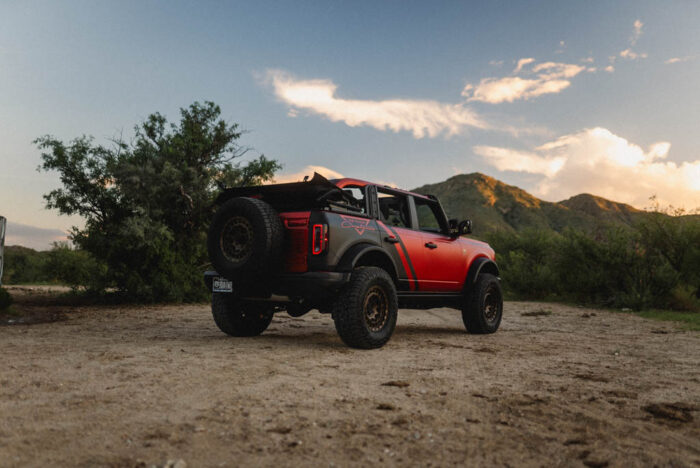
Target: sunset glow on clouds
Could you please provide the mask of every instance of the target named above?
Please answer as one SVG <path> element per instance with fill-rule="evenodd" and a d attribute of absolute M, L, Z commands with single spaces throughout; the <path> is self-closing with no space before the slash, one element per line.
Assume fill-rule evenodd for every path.
<path fill-rule="evenodd" d="M 395 132 L 410 131 L 415 138 L 434 137 L 443 134 L 448 136 L 455 135 L 470 127 L 481 129 L 485 129 L 489 126 L 474 112 L 463 104 L 451 104 L 428 100 L 388 99 L 379 101 L 342 99 L 336 96 L 337 86 L 331 80 L 321 79 L 299 80 L 280 70 L 270 70 L 267 74 L 277 97 L 292 107 L 293 114 L 300 108 L 323 116 L 334 122 L 341 121 L 351 127 L 368 126 L 381 130 L 390 130 Z"/>
<path fill-rule="evenodd" d="M 649 205 L 649 197 L 656 195 L 659 201 L 679 207 L 694 208 L 700 206 L 700 160 L 678 164 L 666 161 L 671 145 L 667 142 L 659 142 L 650 146 L 647 151 L 604 128 L 597 127 L 561 137 L 537 147 L 530 151 L 522 151 L 510 148 L 479 146 L 473 148 L 474 152 L 483 157 L 498 170 L 524 172 L 541 175 L 542 180 L 533 193 L 550 200 L 561 200 L 583 192 L 591 193 L 641 208 Z"/>
<path fill-rule="evenodd" d="M 277 98 L 289 106 L 288 115 L 295 118 L 305 111 L 351 126 L 368 126 L 382 131 L 409 132 L 416 138 L 458 135 L 469 129 L 506 131 L 517 138 L 520 134 L 511 127 L 494 122 L 488 123 L 466 105 L 470 102 L 497 104 L 533 100 L 541 96 L 558 94 L 571 87 L 575 78 L 583 73 L 594 73 L 598 70 L 614 73 L 616 59 L 634 60 L 646 58 L 648 54 L 635 49 L 642 35 L 644 23 L 638 19 L 633 22 L 633 30 L 625 49 L 608 57 L 608 64 L 594 67 L 595 57 L 585 56 L 576 63 L 561 61 L 539 61 L 532 57 L 525 57 L 514 61 L 514 67 L 508 76 L 482 78 L 478 83 L 467 83 L 461 93 L 466 102 L 452 104 L 429 100 L 398 99 L 372 100 L 343 99 L 337 95 L 338 86 L 329 79 L 298 79 L 283 71 L 273 70 L 267 72 L 267 82 L 271 84 Z M 646 150 L 604 128 L 596 127 L 565 135 L 527 150 L 501 146 L 478 144 L 473 147 L 474 152 L 499 171 L 538 175 L 542 178 L 535 187 L 526 187 L 537 195 L 550 200 L 560 200 L 583 192 L 592 193 L 643 208 L 649 204 L 648 198 L 655 195 L 660 202 L 692 208 L 700 207 L 700 160 L 676 163 L 667 160 L 671 144 L 664 141 L 653 144 Z M 299 180 L 315 171 L 331 177 L 340 177 L 339 173 L 320 166 L 308 166 L 299 172 L 278 177 L 279 181 Z M 668 64 L 692 60 L 694 56 L 668 58 Z M 503 60 L 491 60 L 488 64 L 501 67 Z"/>
<path fill-rule="evenodd" d="M 518 76 L 509 76 L 501 78 L 484 78 L 477 84 L 467 84 L 461 93 L 469 101 L 479 101 L 494 104 L 505 102 L 512 102 L 516 100 L 528 100 L 546 94 L 556 94 L 571 86 L 571 78 L 586 70 L 586 66 L 555 62 L 546 62 L 528 67 L 536 61 L 532 58 L 524 58 L 519 60 L 513 74 L 524 74 L 524 77 Z"/>
<path fill-rule="evenodd" d="M 287 183 L 303 181 L 304 177 L 307 176 L 312 177 L 315 171 L 316 172 L 328 179 L 335 179 L 344 177 L 342 174 L 334 170 L 323 166 L 313 165 L 308 165 L 301 170 L 293 173 L 284 173 L 276 175 L 274 182 L 269 183 Z"/>
<path fill-rule="evenodd" d="M 443 2 L 438 9 L 432 3 L 346 2 L 300 8 L 291 1 L 270 6 L 264 2 L 204 2 L 194 7 L 174 2 L 138 2 L 138 8 L 125 7 L 118 2 L 42 2 L 40 9 L 32 2 L 11 2 L 0 17 L 0 55 L 5 125 L 0 125 L 0 213 L 14 223 L 66 232 L 85 220 L 45 209 L 45 194 L 63 185 L 55 171 L 36 173 L 42 154 L 32 141 L 47 133 L 67 142 L 79 135 L 94 135 L 97 140 L 133 139 L 133 128 L 154 111 L 174 122 L 193 100 L 213 100 L 221 108 L 223 120 L 243 130 L 239 144 L 284 165 L 276 178 L 281 182 L 300 180 L 316 171 L 331 177 L 347 176 L 389 180 L 406 189 L 440 181 L 453 175 L 453 167 L 464 173 L 481 172 L 552 199 L 580 191 L 621 198 L 642 208 L 652 194 L 695 209 L 700 137 L 697 131 L 700 65 L 700 2 L 622 1 L 611 5 L 598 2 L 550 2 L 521 2 Z M 11 241 L 34 245 L 30 231 Z M 104 18 L 115 18 L 120 28 L 104 27 Z M 611 130 L 607 137 L 592 132 L 597 125 Z M 586 151 L 603 146 L 602 156 L 586 156 Z M 39 240 L 47 249 L 54 233 Z M 163 18 L 145 26 L 143 18 Z M 615 141 L 628 150 L 612 151 Z M 91 70 L 104 70 L 97 80 Z M 659 141 L 673 143 L 669 145 L 648 146 Z"/>

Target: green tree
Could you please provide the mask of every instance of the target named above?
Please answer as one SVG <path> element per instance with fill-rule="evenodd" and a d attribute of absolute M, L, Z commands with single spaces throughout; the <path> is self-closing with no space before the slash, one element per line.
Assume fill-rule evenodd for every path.
<path fill-rule="evenodd" d="M 182 111 L 179 123 L 169 123 L 163 115 L 156 112 L 135 128 L 135 135 L 130 144 L 118 139 L 108 146 L 94 144 L 94 138 L 83 136 L 66 144 L 50 135 L 34 140 L 42 152 L 43 162 L 40 169 L 59 172 L 62 187 L 45 195 L 47 207 L 68 215 L 77 214 L 86 219 L 84 228 L 73 228 L 70 237 L 77 247 L 89 253 L 101 267 L 92 269 L 100 274 L 90 275 L 88 287 L 95 290 L 115 288 L 128 299 L 144 301 L 190 301 L 204 299 L 206 292 L 202 286 L 201 273 L 208 262 L 205 243 L 207 226 L 213 213 L 212 203 L 222 186 L 255 185 L 270 180 L 281 166 L 263 155 L 245 164 L 238 161 L 248 150 L 238 144 L 241 134 L 237 124 L 230 124 L 220 118 L 220 107 L 211 102 L 195 103 Z"/>

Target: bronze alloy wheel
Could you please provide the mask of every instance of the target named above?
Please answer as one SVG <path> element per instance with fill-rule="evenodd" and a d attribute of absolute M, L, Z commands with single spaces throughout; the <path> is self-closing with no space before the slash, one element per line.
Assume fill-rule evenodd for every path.
<path fill-rule="evenodd" d="M 369 289 L 365 297 L 363 307 L 365 318 L 368 328 L 373 332 L 380 331 L 385 325 L 389 317 L 389 302 L 386 292 L 379 286 L 374 285 Z"/>
<path fill-rule="evenodd" d="M 221 251 L 226 259 L 231 262 L 238 263 L 242 263 L 252 254 L 254 237 L 252 224 L 247 218 L 240 216 L 234 216 L 227 221 L 221 232 L 220 239 L 220 245 Z"/>
<path fill-rule="evenodd" d="M 487 322 L 491 323 L 495 322 L 498 318 L 501 306 L 500 295 L 498 291 L 495 287 L 489 287 L 484 297 L 484 316 Z"/>

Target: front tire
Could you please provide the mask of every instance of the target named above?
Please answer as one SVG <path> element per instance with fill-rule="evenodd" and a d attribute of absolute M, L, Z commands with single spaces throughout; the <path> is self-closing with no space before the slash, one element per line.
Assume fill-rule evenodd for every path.
<path fill-rule="evenodd" d="M 229 335 L 239 337 L 247 337 L 260 335 L 270 325 L 273 315 L 273 310 L 269 305 L 264 303 L 246 302 L 239 300 L 235 295 L 231 294 L 214 293 L 212 297 L 212 312 L 215 323 L 221 331 Z"/>
<path fill-rule="evenodd" d="M 494 275 L 486 273 L 482 273 L 478 277 L 471 292 L 467 298 L 462 311 L 462 316 L 464 324 L 468 332 L 474 334 L 489 334 L 497 331 L 501 323 L 503 308 L 503 297 L 499 279 Z"/>
<path fill-rule="evenodd" d="M 333 307 L 332 313 L 336 329 L 340 337 L 345 344 L 353 348 L 368 349 L 378 348 L 384 345 L 391 337 L 395 328 L 398 314 L 398 302 L 396 288 L 391 277 L 385 270 L 375 267 L 362 267 L 353 271 L 350 281 L 341 291 Z"/>

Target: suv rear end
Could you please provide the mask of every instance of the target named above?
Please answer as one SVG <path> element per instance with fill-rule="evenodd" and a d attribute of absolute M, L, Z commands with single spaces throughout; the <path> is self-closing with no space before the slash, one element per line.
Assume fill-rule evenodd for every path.
<path fill-rule="evenodd" d="M 265 330 L 275 312 L 286 311 L 293 316 L 300 316 L 313 309 L 332 314 L 337 331 L 346 344 L 360 349 L 383 346 L 393 333 L 399 304 L 412 308 L 449 307 L 461 309 L 468 331 L 476 333 L 491 333 L 499 327 L 502 308 L 502 296 L 492 249 L 482 242 L 459 238 L 468 222 L 448 221 L 437 199 L 352 179 L 331 182 L 316 174 L 308 182 L 228 189 L 217 199 L 218 209 L 211 224 L 207 244 L 214 271 L 205 272 L 205 280 L 213 292 L 212 307 L 215 321 L 222 331 L 235 336 L 253 336 Z M 424 229 L 420 223 L 431 221 Z M 488 308 L 490 319 L 484 315 Z"/>

